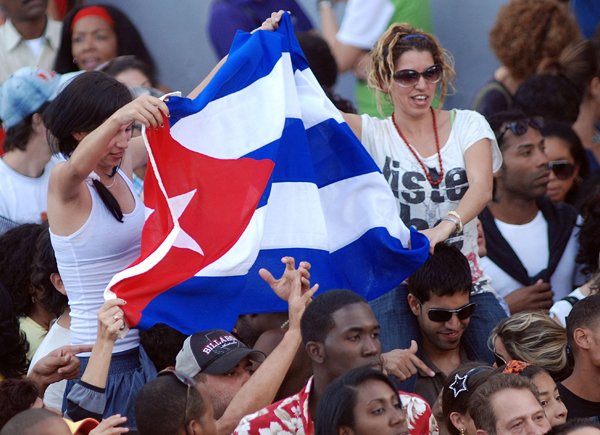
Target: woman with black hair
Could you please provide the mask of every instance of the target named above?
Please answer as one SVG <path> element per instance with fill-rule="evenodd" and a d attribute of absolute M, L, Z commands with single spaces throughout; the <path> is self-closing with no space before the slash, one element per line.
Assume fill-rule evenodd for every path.
<path fill-rule="evenodd" d="M 54 251 L 51 244 L 49 230 L 46 222 L 44 228 L 37 240 L 31 276 L 31 283 L 40 295 L 39 299 L 42 306 L 49 312 L 54 314 L 57 318 L 50 328 L 46 336 L 31 359 L 29 373 L 38 361 L 56 349 L 70 344 L 70 310 L 64 286 L 57 267 Z M 58 410 L 62 409 L 62 401 L 67 381 L 62 380 L 48 386 L 43 396 L 44 402 L 47 406 Z"/>
<path fill-rule="evenodd" d="M 60 73 L 65 73 L 80 70 L 90 71 L 118 56 L 127 55 L 133 55 L 150 66 L 154 71 L 155 65 L 137 29 L 125 14 L 115 7 L 108 5 L 97 5 L 74 8 L 64 19 L 60 47 L 57 54 L 54 70 Z"/>
<path fill-rule="evenodd" d="M 588 160 L 585 149 L 576 133 L 567 123 L 551 120 L 546 122 L 541 132 L 545 140 L 545 152 L 548 158 L 551 171 L 548 186 L 547 196 L 554 202 L 558 203 L 563 201 L 574 206 L 578 205 L 582 196 L 584 183 L 589 177 L 590 172 Z"/>
<path fill-rule="evenodd" d="M 26 374 L 28 365 L 27 353 L 29 346 L 25 335 L 20 331 L 19 322 L 13 311 L 11 298 L 5 287 L 0 282 L 0 381 L 10 378 L 21 378 Z"/>
<path fill-rule="evenodd" d="M 397 389 L 391 380 L 383 373 L 369 368 L 358 368 L 348 372 L 331 383 L 324 392 L 317 407 L 315 426 L 315 435 L 387 435 L 408 434 L 407 418 Z"/>
<path fill-rule="evenodd" d="M 104 73 L 93 71 L 82 74 L 72 81 L 46 109 L 44 117 L 51 145 L 66 157 L 67 161 L 57 164 L 50 177 L 48 195 L 48 218 L 50 226 L 50 235 L 59 271 L 67 293 L 71 310 L 71 344 L 94 344 L 98 331 L 97 313 L 104 303 L 104 291 L 113 276 L 124 269 L 140 255 L 141 237 L 145 211 L 142 203 L 134 192 L 131 180 L 133 171 L 147 163 L 147 152 L 142 141 L 137 140 L 129 146 L 133 121 L 141 123 L 148 128 L 156 128 L 163 125 L 169 112 L 165 103 L 156 98 L 146 95 L 134 100 L 126 86 Z M 130 425 L 135 425 L 132 406 L 136 391 L 156 374 L 151 362 L 139 345 L 138 331 L 133 328 L 124 338 L 116 341 L 106 391 L 105 417 L 117 413 L 128 416 Z M 110 314 L 119 327 L 124 325 L 122 310 L 116 304 Z M 89 359 L 87 355 L 80 358 L 82 374 Z M 70 381 L 64 394 L 68 395 L 75 382 Z M 84 394 L 95 392 L 86 389 Z M 74 388 L 74 395 L 81 394 Z"/>

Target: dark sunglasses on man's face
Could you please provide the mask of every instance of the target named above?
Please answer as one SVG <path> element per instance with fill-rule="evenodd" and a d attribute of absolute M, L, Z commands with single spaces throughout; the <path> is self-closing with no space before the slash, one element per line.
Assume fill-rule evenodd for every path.
<path fill-rule="evenodd" d="M 560 180 L 565 180 L 570 178 L 574 174 L 575 170 L 575 165 L 566 160 L 560 160 L 554 161 L 549 162 L 549 167 L 557 178 Z"/>
<path fill-rule="evenodd" d="M 453 314 L 456 314 L 459 320 L 463 320 L 467 319 L 472 316 L 477 305 L 476 303 L 470 303 L 456 310 L 452 310 L 440 308 L 433 308 L 429 309 L 427 313 L 429 320 L 439 323 L 443 323 L 447 322 L 451 319 Z M 417 299 L 422 308 L 423 304 Z"/>
<path fill-rule="evenodd" d="M 407 69 L 398 71 L 393 74 L 393 78 L 401 87 L 409 87 L 414 86 L 419 82 L 421 75 L 427 83 L 433 84 L 438 83 L 441 79 L 443 71 L 443 67 L 439 64 L 435 64 L 422 72 Z"/>
<path fill-rule="evenodd" d="M 542 117 L 537 116 L 515 121 L 507 124 L 498 137 L 497 142 L 499 143 L 506 132 L 510 129 L 514 134 L 519 136 L 525 134 L 530 126 L 537 130 L 540 130 L 545 127 L 545 123 Z"/>

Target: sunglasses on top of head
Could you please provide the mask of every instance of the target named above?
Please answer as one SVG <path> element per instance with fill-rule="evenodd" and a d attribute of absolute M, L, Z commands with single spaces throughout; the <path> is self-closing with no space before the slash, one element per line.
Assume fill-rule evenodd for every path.
<path fill-rule="evenodd" d="M 172 375 L 180 382 L 187 387 L 187 390 L 185 403 L 184 424 L 187 426 L 188 420 L 188 406 L 190 391 L 191 388 L 195 386 L 195 382 L 194 379 L 188 376 L 183 373 L 173 369 L 167 368 L 159 372 L 157 375 L 159 377 L 167 375 Z M 185 432 L 187 433 L 187 427 Z"/>
<path fill-rule="evenodd" d="M 539 131 L 545 127 L 545 123 L 543 118 L 538 116 L 532 117 L 515 121 L 507 124 L 498 137 L 497 142 L 499 143 L 506 132 L 510 129 L 514 134 L 519 136 L 525 134 L 530 126 Z"/>
<path fill-rule="evenodd" d="M 432 322 L 443 323 L 447 322 L 452 318 L 453 314 L 456 314 L 459 320 L 465 320 L 472 316 L 474 312 L 477 305 L 476 303 L 470 303 L 466 305 L 455 310 L 446 309 L 440 308 L 432 308 L 427 311 L 428 317 Z M 417 299 L 422 308 L 423 306 L 420 300 Z"/>
<path fill-rule="evenodd" d="M 442 79 L 443 67 L 439 64 L 435 64 L 422 72 L 418 72 L 414 70 L 407 69 L 398 71 L 393 74 L 394 81 L 403 87 L 411 87 L 416 85 L 422 76 L 426 82 L 432 84 L 438 83 Z"/>
<path fill-rule="evenodd" d="M 549 168 L 559 180 L 565 180 L 570 178 L 574 174 L 576 166 L 568 161 L 566 160 L 558 160 L 549 162 Z"/>

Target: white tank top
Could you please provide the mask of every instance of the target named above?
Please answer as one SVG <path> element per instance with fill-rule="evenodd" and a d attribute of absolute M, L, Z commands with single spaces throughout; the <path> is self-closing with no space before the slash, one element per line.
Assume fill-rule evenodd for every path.
<path fill-rule="evenodd" d="M 119 168 L 118 173 L 125 181 L 135 200 L 135 208 L 131 213 L 123 215 L 123 222 L 118 222 L 106 207 L 93 186 L 86 183 L 92 197 L 92 207 L 90 215 L 84 225 L 77 231 L 69 236 L 57 236 L 50 231 L 51 240 L 55 253 L 58 268 L 66 290 L 71 310 L 71 345 L 93 344 L 97 336 L 97 313 L 105 301 L 103 295 L 106 287 L 114 275 L 124 269 L 139 257 L 141 249 L 141 234 L 145 219 L 145 207 L 134 192 L 133 185 L 124 173 Z M 117 339 L 112 353 L 128 350 L 139 346 L 139 337 L 137 329 L 132 329 L 124 339 Z"/>

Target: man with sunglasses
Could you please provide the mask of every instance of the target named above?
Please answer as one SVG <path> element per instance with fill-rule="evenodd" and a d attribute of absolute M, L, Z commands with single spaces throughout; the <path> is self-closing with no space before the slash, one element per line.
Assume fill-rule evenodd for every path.
<path fill-rule="evenodd" d="M 501 170 L 494 174 L 495 188 L 495 197 L 482 212 L 480 216 L 487 243 L 487 257 L 483 258 L 481 263 L 485 271 L 492 279 L 492 284 L 497 293 L 504 298 L 513 314 L 521 311 L 543 309 L 549 309 L 553 303 L 553 295 L 558 300 L 571 292 L 578 285 L 575 260 L 578 249 L 577 211 L 567 203 L 553 203 L 546 195 L 550 174 L 549 163 L 540 129 L 544 127 L 544 120 L 539 117 L 527 117 L 520 111 L 498 113 L 490 120 L 503 156 L 503 164 Z"/>
<path fill-rule="evenodd" d="M 443 387 L 446 376 L 463 363 L 469 361 L 461 343 L 461 339 L 476 308 L 476 304 L 469 301 L 472 284 L 469 262 L 458 248 L 441 243 L 434 247 L 434 253 L 428 261 L 408 279 L 409 294 L 408 303 L 412 313 L 416 316 L 421 334 L 420 358 L 433 373 L 433 377 L 422 369 L 418 367 L 415 393 L 424 398 L 432 407 Z"/>

